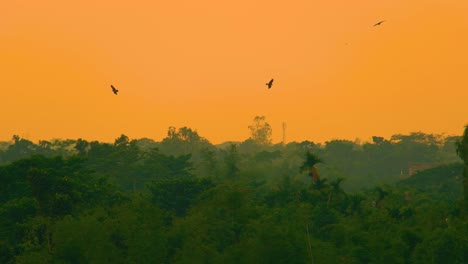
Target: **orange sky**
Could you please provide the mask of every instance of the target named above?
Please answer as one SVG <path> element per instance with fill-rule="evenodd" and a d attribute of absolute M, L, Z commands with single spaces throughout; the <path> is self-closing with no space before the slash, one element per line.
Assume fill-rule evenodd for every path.
<path fill-rule="evenodd" d="M 32 140 L 66 138 L 112 141 L 122 133 L 132 138 L 150 137 L 158 141 L 165 137 L 169 126 L 193 128 L 213 143 L 231 140 L 245 140 L 249 135 L 248 127 L 256 115 L 264 115 L 273 127 L 273 142 L 281 141 L 281 123 L 287 122 L 287 141 L 311 140 L 321 142 L 335 138 L 353 140 L 358 137 L 365 140 L 374 135 L 388 137 L 393 134 L 418 131 L 461 135 L 468 118 L 468 1 L 462 0 L 340 0 L 315 1 L 305 0 L 248 0 L 226 1 L 213 0 L 145 1 L 88 0 L 74 1 L 51 0 L 33 1 L 9 0 L 0 4 L 0 140 L 10 140 L 14 133 Z M 120 91 L 118 97 L 112 94 L 109 84 L 114 84 Z M 271 90 L 266 89 L 265 83 L 271 78 L 276 78 Z M 371 27 L 380 20 L 387 20 L 381 26 Z"/>

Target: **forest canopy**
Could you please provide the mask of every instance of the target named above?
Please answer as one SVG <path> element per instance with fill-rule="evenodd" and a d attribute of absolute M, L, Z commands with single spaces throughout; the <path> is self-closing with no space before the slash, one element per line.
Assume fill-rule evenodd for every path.
<path fill-rule="evenodd" d="M 215 145 L 191 128 L 169 128 L 167 137 L 159 142 L 146 138 L 134 139 L 122 134 L 112 143 L 71 139 L 33 142 L 15 135 L 10 142 L 0 142 L 0 263 L 463 263 L 467 256 L 467 221 L 462 207 L 465 160 L 461 159 L 466 151 L 465 137 L 446 137 L 418 132 L 407 135 L 395 135 L 387 139 L 375 135 L 372 142 L 361 143 L 347 140 L 331 140 L 321 144 L 307 141 L 271 144 L 271 130 L 263 117 L 257 117 L 250 128 L 252 136 L 244 141 Z"/>

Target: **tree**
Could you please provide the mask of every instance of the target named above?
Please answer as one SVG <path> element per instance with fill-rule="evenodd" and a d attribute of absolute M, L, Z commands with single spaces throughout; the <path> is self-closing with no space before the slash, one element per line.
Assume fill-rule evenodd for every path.
<path fill-rule="evenodd" d="M 270 124 L 265 121 L 265 116 L 256 116 L 254 119 L 253 123 L 249 128 L 251 132 L 251 139 L 255 141 L 257 144 L 262 145 L 270 145 L 272 142 L 271 135 L 272 137 L 272 129 L 270 125 Z"/>
<path fill-rule="evenodd" d="M 302 172 L 308 170 L 309 170 L 309 174 L 308 174 L 312 179 L 315 182 L 319 180 L 319 175 L 315 167 L 315 165 L 322 162 L 322 160 L 315 155 L 309 151 L 307 151 L 306 154 L 306 158 L 301 167 L 300 166 L 300 171 Z"/>
<path fill-rule="evenodd" d="M 39 143 L 37 147 L 37 153 L 46 156 L 51 156 L 54 154 L 54 150 L 52 149 L 53 145 L 51 142 L 44 140 L 39 140 Z"/>
<path fill-rule="evenodd" d="M 78 155 L 83 156 L 85 156 L 86 155 L 88 150 L 89 150 L 89 145 L 91 145 L 87 141 L 80 138 L 76 141 L 75 147 L 74 147 L 75 149 L 78 153 Z"/>
<path fill-rule="evenodd" d="M 130 140 L 127 136 L 122 134 L 119 138 L 116 139 L 114 144 L 113 151 L 111 156 L 116 170 L 114 175 L 115 175 L 118 181 L 123 187 L 127 187 L 131 186 L 131 189 L 134 193 L 136 190 L 137 178 L 139 175 L 135 172 L 135 168 L 134 168 L 141 158 L 140 151 L 136 143 L 136 140 Z"/>
<path fill-rule="evenodd" d="M 14 161 L 31 156 L 32 155 L 37 152 L 37 146 L 32 142 L 26 139 L 23 139 L 17 135 L 12 136 L 13 144 L 9 145 L 7 149 L 4 154 L 5 160 L 6 161 Z"/>
<path fill-rule="evenodd" d="M 6 227 L 18 233 L 10 234 L 8 241 L 13 245 L 16 252 L 21 249 L 20 243 L 27 244 L 27 250 L 43 250 L 50 254 L 53 250 L 54 244 L 52 239 L 54 222 L 68 215 L 76 215 L 91 207 L 112 200 L 111 196 L 107 196 L 109 190 L 104 179 L 95 177 L 84 167 L 84 160 L 77 157 L 72 157 L 65 159 L 60 156 L 50 158 L 39 155 L 34 155 L 26 159 L 22 159 L 5 166 L 0 167 L 0 178 L 5 188 L 0 191 L 12 189 L 3 195 L 7 200 L 2 200 L 2 206 L 0 206 L 0 227 Z M 3 236 L 0 240 L 0 252 L 4 251 L 5 247 L 1 245 Z M 32 263 L 25 260 L 19 261 L 14 263 Z M 3 264 L 5 259 L 0 258 Z"/>
<path fill-rule="evenodd" d="M 130 141 L 129 137 L 123 134 L 121 134 L 121 136 L 119 138 L 115 139 L 114 146 L 119 147 L 126 147 L 130 145 Z"/>
<path fill-rule="evenodd" d="M 191 161 L 191 154 L 176 156 L 171 155 L 167 155 L 160 153 L 159 149 L 154 148 L 144 153 L 143 158 L 142 164 L 138 168 L 138 173 L 140 177 L 147 180 L 152 179 L 163 179 L 186 178 L 192 178 L 193 176 L 191 172 L 193 165 Z"/>
<path fill-rule="evenodd" d="M 163 153 L 173 155 L 179 155 L 183 154 L 185 155 L 196 151 L 198 152 L 205 148 L 209 148 L 211 144 L 209 142 L 206 138 L 200 136 L 197 131 L 187 127 L 184 127 L 177 129 L 171 126 L 168 130 L 167 137 L 163 139 L 160 145 L 160 148 Z"/>
<path fill-rule="evenodd" d="M 385 139 L 382 137 L 377 136 L 373 136 L 372 139 L 374 144 L 382 144 L 380 143 L 384 142 Z"/>
<path fill-rule="evenodd" d="M 457 146 L 456 151 L 459 157 L 464 161 L 463 180 L 464 202 L 464 208 L 465 214 L 468 214 L 468 125 L 466 125 L 465 128 L 462 138 L 457 141 L 456 146 Z"/>
<path fill-rule="evenodd" d="M 237 150 L 237 146 L 234 144 L 232 144 L 224 159 L 226 167 L 226 175 L 230 178 L 236 176 L 239 171 L 238 164 L 240 158 Z"/>
<path fill-rule="evenodd" d="M 205 176 L 212 177 L 217 177 L 217 170 L 218 166 L 216 158 L 216 152 L 207 148 L 201 150 L 202 162 L 201 162 L 203 169 L 203 173 L 207 175 Z"/>
<path fill-rule="evenodd" d="M 160 179 L 153 182 L 152 185 L 148 186 L 152 194 L 152 202 L 162 209 L 173 212 L 177 216 L 184 216 L 189 208 L 195 203 L 199 194 L 212 187 L 213 185 L 212 181 L 208 179 L 184 178 L 170 178 L 168 179 Z"/>
<path fill-rule="evenodd" d="M 344 178 L 340 177 L 329 183 L 330 187 L 329 194 L 327 203 L 327 207 L 329 207 L 330 203 L 332 200 L 332 194 L 338 195 L 342 194 L 340 195 L 346 196 L 346 194 L 343 190 L 340 185 L 344 180 Z"/>
<path fill-rule="evenodd" d="M 390 141 L 393 143 L 399 143 L 401 142 L 406 143 L 410 142 L 415 143 L 419 143 L 429 145 L 439 145 L 443 143 L 442 136 L 440 135 L 427 134 L 422 132 L 411 132 L 411 133 L 407 135 L 399 134 L 392 135 Z"/>

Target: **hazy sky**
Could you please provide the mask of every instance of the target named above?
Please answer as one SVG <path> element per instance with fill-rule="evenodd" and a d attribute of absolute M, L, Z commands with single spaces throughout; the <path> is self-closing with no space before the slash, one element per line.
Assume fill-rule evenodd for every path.
<path fill-rule="evenodd" d="M 8 140 L 15 134 L 34 140 L 42 139 L 65 138 L 112 141 L 122 133 L 132 138 L 150 137 L 158 141 L 165 137 L 169 126 L 189 126 L 214 143 L 230 140 L 245 140 L 249 135 L 248 127 L 256 115 L 264 115 L 273 128 L 273 139 L 276 143 L 282 139 L 282 121 L 287 123 L 286 137 L 288 141 L 368 138 L 374 135 L 388 137 L 393 134 L 417 131 L 432 133 L 462 134 L 464 125 L 468 122 L 468 1 L 464 0 L 315 0 L 243 0 L 115 1 L 12 0 L 0 2 L 0 140 Z M 265 85 L 272 77 L 276 81 L 269 91 Z M 111 92 L 110 83 L 120 90 L 118 97 Z M 386 20 L 381 26 L 372 27 L 379 20 Z"/>

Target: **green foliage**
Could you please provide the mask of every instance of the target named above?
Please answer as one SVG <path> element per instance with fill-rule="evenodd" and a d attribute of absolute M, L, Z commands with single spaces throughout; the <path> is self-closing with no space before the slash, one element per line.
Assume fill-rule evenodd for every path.
<path fill-rule="evenodd" d="M 171 155 L 186 155 L 190 153 L 195 154 L 195 156 L 198 156 L 202 149 L 210 148 L 210 144 L 208 140 L 200 136 L 197 131 L 187 127 L 184 127 L 177 129 L 174 127 L 169 127 L 167 137 L 163 139 L 159 147 L 163 153 Z"/>
<path fill-rule="evenodd" d="M 466 238 L 467 231 L 465 225 L 464 229 L 458 231 L 455 229 L 450 228 L 446 229 L 438 228 L 426 236 L 422 242 L 416 245 L 413 257 L 412 256 L 413 263 L 460 263 L 458 264 L 465 263 L 468 258 L 468 244 Z"/>
<path fill-rule="evenodd" d="M 300 168 L 301 172 L 308 170 L 309 168 L 314 166 L 317 164 L 322 162 L 322 160 L 315 155 L 309 151 L 306 152 L 306 157 L 304 162 Z"/>
<path fill-rule="evenodd" d="M 464 202 L 464 208 L 463 208 L 465 216 L 468 216 L 468 124 L 465 128 L 462 138 L 457 141 L 456 144 L 456 151 L 459 157 L 463 160 L 464 164 L 463 175 L 463 180 Z"/>
<path fill-rule="evenodd" d="M 456 151 L 459 156 L 465 163 L 465 164 L 468 163 L 468 124 L 465 128 L 463 135 L 456 143 Z"/>
<path fill-rule="evenodd" d="M 281 151 L 277 150 L 275 151 L 270 152 L 268 151 L 263 151 L 256 153 L 254 159 L 258 162 L 272 163 L 272 161 L 281 157 Z"/>
<path fill-rule="evenodd" d="M 455 148 L 438 136 L 415 133 L 395 136 L 388 140 L 377 136 L 372 143 L 361 144 L 344 140 L 332 140 L 323 145 L 310 142 L 260 146 L 251 140 L 218 148 L 205 141 L 194 130 L 171 128 L 164 142 L 131 139 L 122 134 L 112 144 L 80 139 L 73 141 L 42 141 L 37 144 L 17 138 L 0 151 L 4 164 L 0 169 L 0 263 L 11 263 L 462 263 L 466 258 L 468 229 L 461 208 L 461 164 L 454 162 Z M 398 178 L 410 161 L 445 163 L 403 179 Z M 309 170 L 316 165 L 322 176 L 313 183 L 300 172 L 300 168 Z M 322 157 L 328 163 L 319 163 Z"/>
<path fill-rule="evenodd" d="M 232 144 L 229 149 L 229 150 L 225 155 L 224 160 L 226 169 L 226 173 L 225 173 L 228 178 L 231 178 L 236 177 L 239 171 L 239 167 L 238 166 L 240 157 L 239 156 L 236 145 Z"/>
<path fill-rule="evenodd" d="M 301 167 L 299 168 L 301 173 L 307 170 L 310 172 L 308 174 L 311 178 L 316 187 L 320 188 L 321 185 L 323 180 L 321 180 L 317 171 L 315 165 L 322 162 L 322 160 L 315 155 L 313 154 L 309 151 L 307 151 L 306 154 L 306 158 Z"/>
<path fill-rule="evenodd" d="M 168 156 L 160 153 L 158 149 L 152 149 L 145 153 L 142 161 L 142 165 L 139 169 L 143 174 L 151 177 L 155 179 L 166 179 L 179 178 L 190 177 L 192 176 L 190 172 L 192 168 L 192 164 L 190 161 L 191 156 L 190 154 L 178 156 Z"/>
<path fill-rule="evenodd" d="M 161 208 L 175 213 L 176 216 L 184 216 L 187 210 L 196 200 L 199 194 L 206 190 L 212 186 L 212 182 L 207 179 L 181 178 L 175 178 L 171 179 L 163 179 L 154 181 L 149 187 L 152 194 L 152 201 Z"/>
<path fill-rule="evenodd" d="M 207 177 L 213 178 L 218 178 L 219 168 L 219 163 L 216 157 L 216 152 L 212 150 L 208 149 L 203 149 L 201 153 L 201 160 L 199 168 L 202 171 L 198 174 L 204 175 Z"/>

